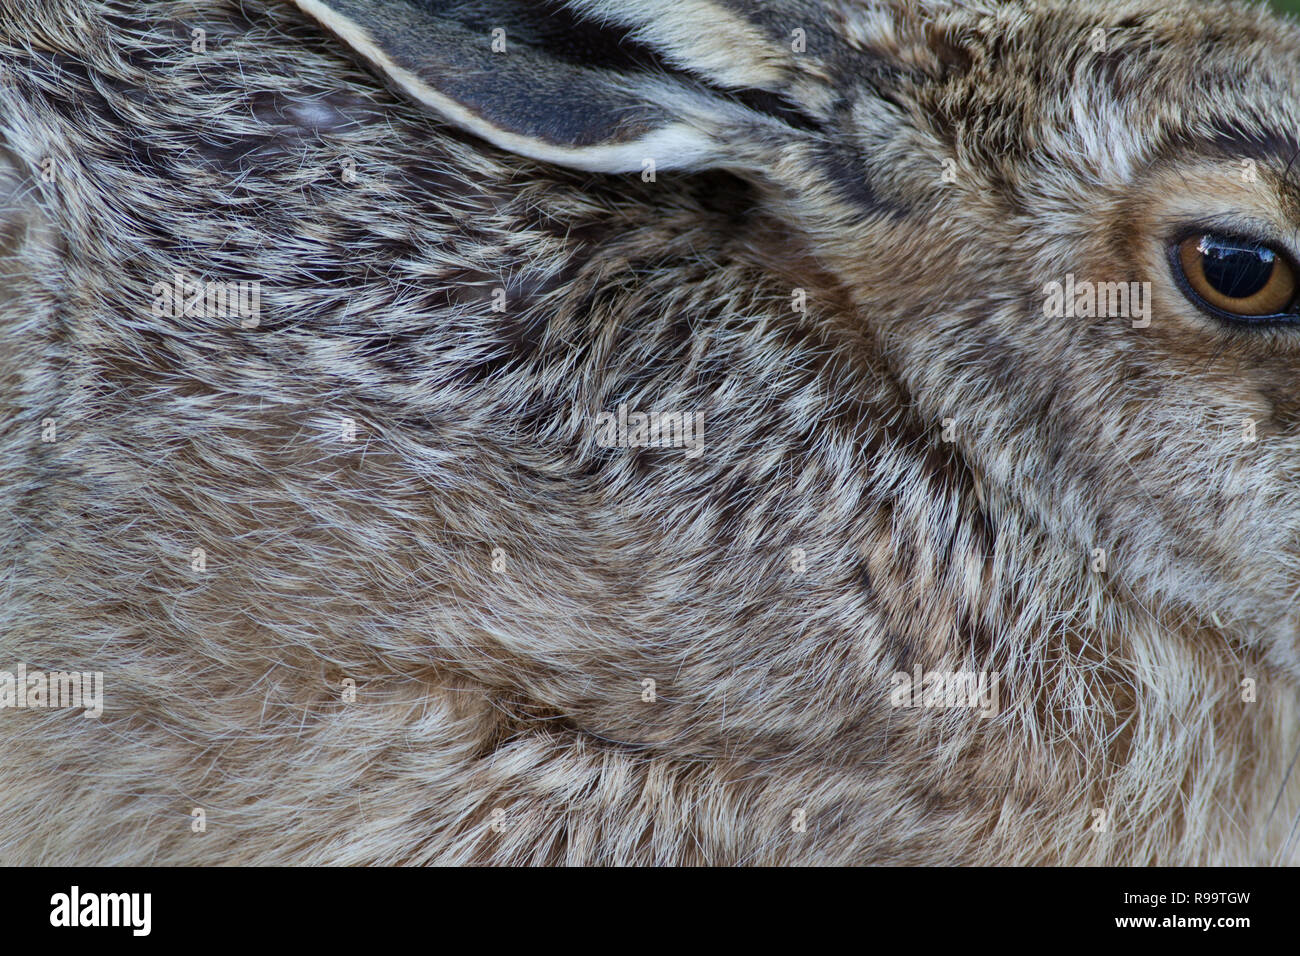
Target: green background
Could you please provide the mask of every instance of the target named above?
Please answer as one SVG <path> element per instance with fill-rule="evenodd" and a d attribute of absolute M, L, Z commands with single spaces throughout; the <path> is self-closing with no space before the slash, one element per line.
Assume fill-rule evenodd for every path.
<path fill-rule="evenodd" d="M 1288 11 L 1293 13 L 1300 12 L 1300 0 L 1272 0 L 1273 5 L 1278 9 Z"/>

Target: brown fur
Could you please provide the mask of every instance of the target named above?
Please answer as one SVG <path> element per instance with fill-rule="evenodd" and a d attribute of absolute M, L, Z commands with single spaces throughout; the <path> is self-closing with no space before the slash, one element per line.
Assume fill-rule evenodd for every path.
<path fill-rule="evenodd" d="M 774 43 L 807 23 L 810 55 L 790 64 L 735 56 L 827 133 L 735 135 L 717 168 L 635 176 L 573 172 L 490 147 L 392 91 L 300 12 L 281 2 L 16 0 L 0 11 L 0 487 L 4 563 L 0 665 L 105 672 L 104 717 L 37 709 L 0 711 L 2 863 L 1262 863 L 1294 860 L 1300 572 L 1300 339 L 1218 328 L 1181 297 L 1160 255 L 1166 230 L 1187 216 L 1254 217 L 1289 237 L 1298 214 L 1286 149 L 1300 123 L 1300 33 L 1257 9 L 1203 3 L 888 3 L 724 4 Z M 1042 317 L 1042 283 L 1066 274 L 1153 282 L 1153 323 Z M 262 281 L 261 324 L 151 315 L 151 285 L 173 275 Z M 998 671 L 1002 713 L 891 708 L 890 675 L 918 667 Z M 706 451 L 598 448 L 592 422 L 620 404 L 704 413 Z M 1256 445 L 1233 442 L 1246 415 L 1260 421 Z M 1258 160 L 1258 183 L 1236 178 L 1241 158 Z M 1108 551 L 1107 573 L 1089 570 L 1094 547 Z M 1100 24 L 1110 52 L 1088 45 Z"/>

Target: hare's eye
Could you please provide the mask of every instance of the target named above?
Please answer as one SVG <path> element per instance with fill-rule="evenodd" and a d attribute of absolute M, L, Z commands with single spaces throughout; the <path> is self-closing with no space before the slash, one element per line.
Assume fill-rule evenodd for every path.
<path fill-rule="evenodd" d="M 1184 239 L 1176 248 L 1174 265 L 1181 273 L 1186 286 L 1199 303 L 1231 319 L 1300 321 L 1300 315 L 1295 314 L 1297 285 L 1296 272 L 1283 254 L 1261 243 L 1213 233 L 1200 233 Z"/>

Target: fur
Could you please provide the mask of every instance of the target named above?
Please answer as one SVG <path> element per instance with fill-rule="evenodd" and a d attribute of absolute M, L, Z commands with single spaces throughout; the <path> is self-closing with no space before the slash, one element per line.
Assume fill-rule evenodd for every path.
<path fill-rule="evenodd" d="M 709 3 L 733 29 L 687 31 L 648 3 L 573 2 L 572 15 L 623 25 L 666 61 L 656 83 L 709 82 L 731 126 L 708 127 L 712 167 L 633 175 L 571 171 L 491 145 L 397 88 L 292 4 L 252 0 L 11 0 L 0 9 L 0 540 L 0 666 L 104 672 L 104 716 L 31 708 L 0 711 L 0 862 L 32 864 L 1240 864 L 1296 861 L 1300 665 L 1300 342 L 1293 332 L 1225 330 L 1197 312 L 1172 283 L 1157 240 L 1184 217 L 1249 217 L 1291 237 L 1300 195 L 1289 175 L 1300 118 L 1300 31 L 1257 7 L 1189 2 Z M 1043 318 L 1042 287 L 1065 275 L 1153 283 L 1153 322 Z M 702 413 L 706 449 L 603 448 L 592 439 L 596 416 L 620 406 Z M 890 706 L 891 675 L 920 668 L 998 673 L 1000 713 Z M 194 280 L 261 281 L 260 322 L 155 315 L 153 287 L 179 272 Z M 779 97 L 801 127 L 727 94 L 748 84 Z M 806 24 L 810 55 L 785 64 L 774 52 Z M 1259 421 L 1257 443 L 1238 441 L 1243 417 Z"/>

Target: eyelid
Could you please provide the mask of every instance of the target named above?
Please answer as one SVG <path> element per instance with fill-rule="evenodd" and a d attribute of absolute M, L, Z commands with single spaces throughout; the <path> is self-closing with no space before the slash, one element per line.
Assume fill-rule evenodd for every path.
<path fill-rule="evenodd" d="M 1222 237 L 1266 246 L 1283 255 L 1292 263 L 1300 263 L 1300 229 L 1281 229 L 1275 221 L 1256 215 L 1250 215 L 1234 211 L 1223 215 L 1183 223 L 1168 233 L 1169 240 L 1176 244 L 1194 235 L 1211 234 Z"/>

